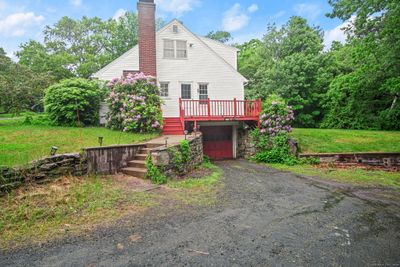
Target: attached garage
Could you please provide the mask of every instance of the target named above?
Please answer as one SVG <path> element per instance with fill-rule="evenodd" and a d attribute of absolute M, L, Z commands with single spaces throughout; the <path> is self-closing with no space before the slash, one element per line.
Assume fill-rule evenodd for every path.
<path fill-rule="evenodd" d="M 219 126 L 201 126 L 201 131 L 203 135 L 203 148 L 204 154 L 214 160 L 230 159 L 235 158 L 235 149 L 236 142 L 235 140 L 236 126 L 228 125 L 223 125 Z"/>

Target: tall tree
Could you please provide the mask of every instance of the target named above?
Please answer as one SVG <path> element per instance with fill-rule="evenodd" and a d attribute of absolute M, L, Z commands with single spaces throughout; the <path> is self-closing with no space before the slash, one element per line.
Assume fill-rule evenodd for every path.
<path fill-rule="evenodd" d="M 330 0 L 333 10 L 328 16 L 347 20 L 351 18 L 351 23 L 347 29 L 349 44 L 352 49 L 350 65 L 354 67 L 351 72 L 336 77 L 329 86 L 326 102 L 326 106 L 329 111 L 322 126 L 329 127 L 351 128 L 400 129 L 400 105 L 398 101 L 400 94 L 400 27 L 400 6 L 396 0 L 371 0 L 361 1 L 339 0 Z"/>
<path fill-rule="evenodd" d="M 226 43 L 232 40 L 232 37 L 230 33 L 226 31 L 211 31 L 205 36 L 207 37 L 214 40 L 224 43 Z"/>
<path fill-rule="evenodd" d="M 0 49 L 0 107 L 1 112 L 6 113 L 12 112 L 17 113 L 27 109 L 40 109 L 43 105 L 42 100 L 44 93 L 44 89 L 48 87 L 53 82 L 53 78 L 46 73 L 40 74 L 35 73 L 28 68 L 24 66 L 14 62 L 3 53 L 1 52 L 5 50 Z"/>
<path fill-rule="evenodd" d="M 21 64 L 25 65 L 37 72 L 44 72 L 51 71 L 57 79 L 68 78 L 72 76 L 76 76 L 88 78 L 92 74 L 137 44 L 137 35 L 138 25 L 137 14 L 128 12 L 125 15 L 115 20 L 111 19 L 105 21 L 96 17 L 93 18 L 85 17 L 76 20 L 68 17 L 61 18 L 58 22 L 51 26 L 46 26 L 44 32 L 44 40 L 43 44 L 32 40 L 26 43 L 21 45 L 21 50 L 17 54 Z M 164 24 L 162 20 L 158 19 L 156 23 L 158 29 Z"/>
<path fill-rule="evenodd" d="M 323 47 L 322 36 L 322 31 L 318 28 L 309 26 L 306 20 L 300 17 L 293 17 L 281 29 L 273 25 L 269 25 L 267 34 L 264 37 L 261 48 L 257 46 L 256 58 L 252 58 L 258 65 L 253 69 L 254 73 L 251 78 L 247 91 L 247 96 L 253 98 L 259 98 L 265 99 L 272 94 L 278 94 L 286 99 L 296 112 L 296 124 L 300 126 L 305 126 L 309 127 L 316 126 L 322 117 L 322 108 L 320 104 L 323 93 L 326 89 L 318 87 L 318 73 L 321 66 L 321 55 Z M 246 65 L 246 61 L 240 62 L 239 69 L 243 69 Z M 253 45 L 258 43 L 253 41 Z"/>

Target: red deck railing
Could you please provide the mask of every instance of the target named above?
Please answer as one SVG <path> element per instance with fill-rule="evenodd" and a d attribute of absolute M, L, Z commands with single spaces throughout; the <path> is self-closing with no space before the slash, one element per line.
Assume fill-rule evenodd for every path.
<path fill-rule="evenodd" d="M 258 121 L 261 110 L 261 100 L 209 100 L 211 99 L 203 100 L 185 100 L 179 99 L 180 113 L 181 120 L 191 120 L 195 121 L 208 120 L 254 120 Z"/>

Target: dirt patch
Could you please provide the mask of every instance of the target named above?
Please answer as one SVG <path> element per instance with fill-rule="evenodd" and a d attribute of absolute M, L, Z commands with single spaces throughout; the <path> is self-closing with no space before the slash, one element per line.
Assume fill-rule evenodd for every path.
<path fill-rule="evenodd" d="M 207 176 L 211 175 L 213 172 L 213 170 L 209 168 L 203 167 L 202 166 L 195 169 L 191 172 L 183 176 L 175 177 L 174 179 L 178 180 L 176 181 L 188 179 L 190 178 L 195 179 L 200 179 Z"/>
<path fill-rule="evenodd" d="M 322 163 L 314 166 L 321 169 L 328 170 L 333 168 L 342 169 L 357 169 L 370 170 L 374 170 L 392 172 L 399 172 L 400 170 L 400 166 L 390 166 L 392 167 L 384 166 L 374 166 L 361 163 Z"/>
<path fill-rule="evenodd" d="M 125 191 L 138 192 L 144 192 L 154 190 L 160 188 L 160 186 L 152 184 L 151 181 L 121 174 L 117 174 L 110 177 Z"/>

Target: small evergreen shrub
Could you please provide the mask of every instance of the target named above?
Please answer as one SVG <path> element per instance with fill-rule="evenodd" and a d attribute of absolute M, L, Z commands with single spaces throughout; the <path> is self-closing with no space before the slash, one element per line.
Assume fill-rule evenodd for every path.
<path fill-rule="evenodd" d="M 45 111 L 51 123 L 55 125 L 70 126 L 80 126 L 97 125 L 99 122 L 99 110 L 102 92 L 97 82 L 79 78 L 74 78 L 62 81 L 49 87 L 46 92 L 45 99 Z"/>
<path fill-rule="evenodd" d="M 110 110 L 107 116 L 107 127 L 113 129 L 122 130 L 126 132 L 150 132 L 159 131 L 162 126 L 162 113 L 161 106 L 162 102 L 159 93 L 159 89 L 152 77 L 146 76 L 142 73 L 131 74 L 126 77 L 123 77 L 114 79 L 107 84 L 111 91 L 107 99 L 106 100 Z"/>

